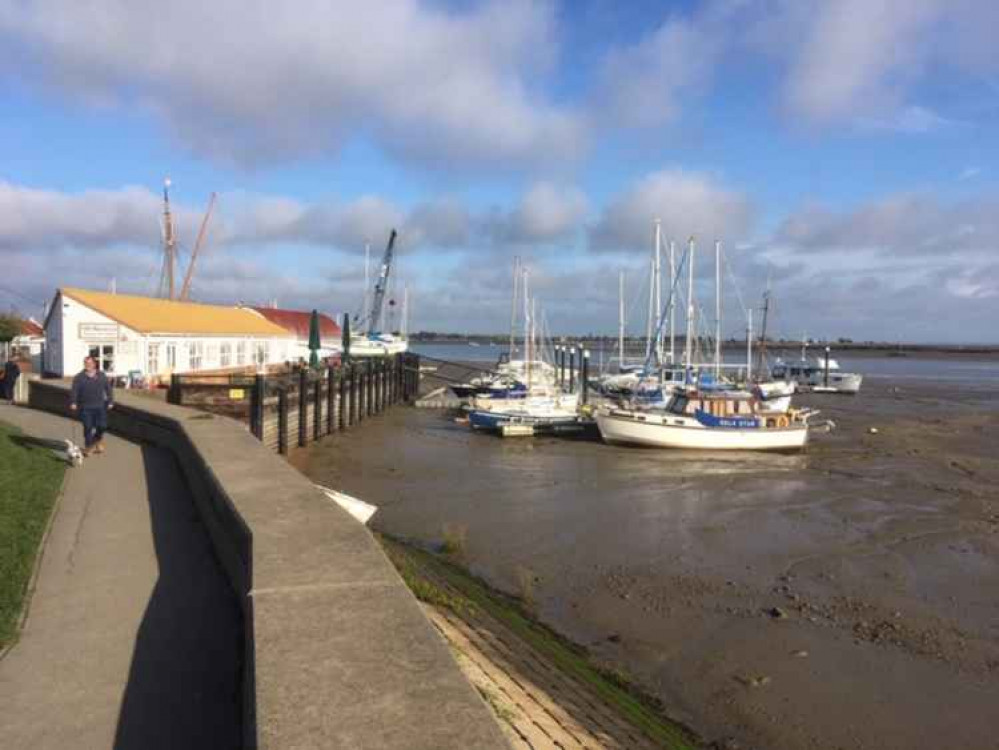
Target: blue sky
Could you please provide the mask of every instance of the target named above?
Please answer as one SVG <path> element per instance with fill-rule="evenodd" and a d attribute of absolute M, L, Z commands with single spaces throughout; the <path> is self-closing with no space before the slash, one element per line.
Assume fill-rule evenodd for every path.
<path fill-rule="evenodd" d="M 48 0 L 0 0 L 0 263 L 0 304 L 32 313 L 58 284 L 105 287 L 113 276 L 120 290 L 148 293 L 158 279 L 159 189 L 169 174 L 182 243 L 189 248 L 210 191 L 220 196 L 194 293 L 204 300 L 266 302 L 339 312 L 359 303 L 364 241 L 379 252 L 392 225 L 400 228 L 400 279 L 410 286 L 415 328 L 502 331 L 514 255 L 528 259 L 552 329 L 572 333 L 616 330 L 617 271 L 627 271 L 631 329 L 642 330 L 641 298 L 653 219 L 661 217 L 666 235 L 681 241 L 693 233 L 705 250 L 721 239 L 738 285 L 726 287 L 727 328 L 743 326 L 740 300 L 757 300 L 771 278 L 784 334 L 916 341 L 997 342 L 992 323 L 999 311 L 999 127 L 999 62 L 987 33 L 999 20 L 999 8 L 985 0 L 793 0 L 677 2 L 430 2 L 390 0 L 368 4 L 307 0 L 285 9 L 264 2 L 98 2 L 93 10 Z M 703 260 L 703 296 L 713 269 Z"/>

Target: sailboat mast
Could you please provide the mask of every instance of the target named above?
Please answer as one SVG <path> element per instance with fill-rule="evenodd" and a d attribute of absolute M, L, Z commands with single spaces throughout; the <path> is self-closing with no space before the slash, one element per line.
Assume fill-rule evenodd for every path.
<path fill-rule="evenodd" d="M 650 259 L 650 266 L 648 308 L 646 338 L 646 359 L 647 361 L 652 349 L 653 326 L 654 308 L 655 278 L 655 260 L 654 255 Z"/>
<path fill-rule="evenodd" d="M 520 280 L 521 268 L 521 264 L 519 256 L 515 256 L 514 260 L 513 283 L 513 291 L 511 309 L 511 318 L 509 344 L 509 353 L 508 358 L 511 362 L 514 358 L 515 348 L 515 337 L 516 333 L 515 329 L 518 303 L 518 292 Z"/>
<path fill-rule="evenodd" d="M 669 360 L 671 365 L 675 363 L 675 298 L 676 274 L 675 243 L 671 240 L 669 244 L 669 254 L 670 286 L 671 292 L 669 298 Z"/>
<path fill-rule="evenodd" d="M 721 285 L 721 242 L 716 240 L 715 247 L 715 374 L 716 378 L 720 376 L 721 370 L 721 341 L 722 329 L 721 316 L 722 312 Z"/>
<path fill-rule="evenodd" d="M 175 234 L 169 200 L 169 189 L 172 180 L 165 177 L 163 190 L 164 212 L 164 268 L 163 272 L 164 286 L 163 290 L 168 299 L 174 299 L 175 291 L 174 271 L 176 248 Z"/>
<path fill-rule="evenodd" d="M 370 243 L 366 242 L 365 245 L 364 283 L 364 288 L 362 304 L 362 314 L 367 314 L 370 307 Z"/>
<path fill-rule="evenodd" d="M 404 284 L 403 295 L 402 311 L 401 334 L 401 338 L 405 339 L 408 337 L 409 317 L 409 303 L 408 284 Z"/>
<path fill-rule="evenodd" d="M 760 363 L 760 370 L 764 369 L 767 346 L 767 327 L 770 302 L 770 293 L 769 284 L 764 294 L 764 302 L 762 312 L 762 320 L 760 340 L 760 344 L 758 348 L 758 355 Z"/>
<path fill-rule="evenodd" d="M 658 218 L 655 222 L 654 256 L 655 272 L 655 303 L 654 307 L 656 320 L 657 322 L 661 313 L 662 304 L 661 300 L 662 286 L 661 247 L 662 242 L 661 235 L 661 222 Z M 659 364 L 661 367 L 663 356 L 663 344 L 661 332 L 657 324 L 656 329 L 655 345 Z"/>
<path fill-rule="evenodd" d="M 622 269 L 619 273 L 619 369 L 623 368 L 624 363 L 625 316 L 624 297 L 625 273 Z"/>
<path fill-rule="evenodd" d="M 531 313 L 531 308 L 529 296 L 529 269 L 523 268 L 523 289 L 524 327 L 524 347 L 525 369 L 528 392 L 530 394 L 532 377 L 531 367 L 532 357 L 530 337 Z"/>
<path fill-rule="evenodd" d="M 688 253 L 688 283 L 687 302 L 685 368 L 687 371 L 687 378 L 689 378 L 692 365 L 694 322 L 695 309 L 694 304 L 694 260 L 695 248 L 694 237 L 689 238 Z"/>
<path fill-rule="evenodd" d="M 752 343 L 753 321 L 753 312 L 751 306 L 747 312 L 747 326 L 746 349 L 746 381 L 747 385 L 752 382 Z"/>

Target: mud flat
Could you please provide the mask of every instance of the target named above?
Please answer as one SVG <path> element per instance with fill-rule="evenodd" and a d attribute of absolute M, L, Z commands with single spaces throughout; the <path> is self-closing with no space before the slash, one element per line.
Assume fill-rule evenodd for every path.
<path fill-rule="evenodd" d="M 942 387 L 925 380 L 871 380 L 860 397 L 813 396 L 803 400 L 838 422 L 838 431 L 817 438 L 804 456 L 709 455 L 617 448 L 594 442 L 547 439 L 516 441 L 471 434 L 437 412 L 403 409 L 365 423 L 355 431 L 293 455 L 293 461 L 311 477 L 382 506 L 373 525 L 389 534 L 429 544 L 460 543 L 468 568 L 493 586 L 526 602 L 542 622 L 581 645 L 605 668 L 625 673 L 662 702 L 668 714 L 722 748 L 999 748 L 999 398 L 995 385 Z"/>

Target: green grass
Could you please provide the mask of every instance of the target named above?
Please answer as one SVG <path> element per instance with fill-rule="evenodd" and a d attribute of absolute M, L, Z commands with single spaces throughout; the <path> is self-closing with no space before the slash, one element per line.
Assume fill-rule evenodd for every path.
<path fill-rule="evenodd" d="M 470 610 L 480 609 L 502 623 L 519 638 L 545 657 L 564 674 L 571 675 L 590 686 L 604 701 L 662 747 L 674 750 L 692 750 L 700 746 L 694 734 L 685 727 L 667 718 L 658 702 L 627 681 L 621 674 L 602 670 L 592 664 L 584 648 L 571 642 L 538 621 L 515 599 L 496 591 L 449 560 L 383 535 L 379 538 L 391 559 L 417 597 L 431 604 L 449 607 L 460 615 L 463 609 Z M 434 578 L 444 581 L 457 595 L 444 591 L 430 580 Z"/>
<path fill-rule="evenodd" d="M 15 640 L 20 615 L 39 546 L 54 504 L 60 490 L 66 465 L 45 448 L 19 445 L 14 438 L 20 431 L 9 425 L 0 422 L 0 649 Z"/>

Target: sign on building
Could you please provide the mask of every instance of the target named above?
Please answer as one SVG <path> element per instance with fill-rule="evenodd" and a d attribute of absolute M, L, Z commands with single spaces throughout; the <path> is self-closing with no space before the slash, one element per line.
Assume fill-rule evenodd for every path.
<path fill-rule="evenodd" d="M 79 325 L 79 338 L 83 340 L 94 341 L 115 340 L 118 336 L 118 325 L 114 323 L 85 323 L 81 322 Z"/>

